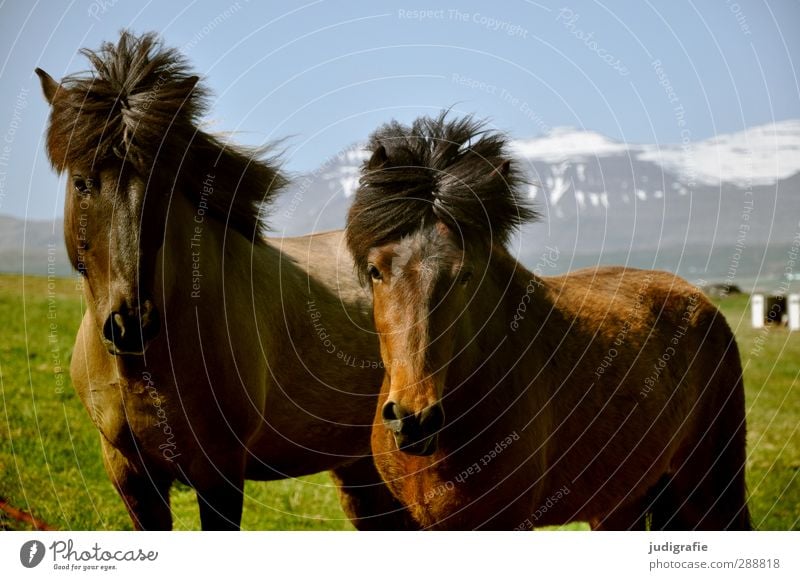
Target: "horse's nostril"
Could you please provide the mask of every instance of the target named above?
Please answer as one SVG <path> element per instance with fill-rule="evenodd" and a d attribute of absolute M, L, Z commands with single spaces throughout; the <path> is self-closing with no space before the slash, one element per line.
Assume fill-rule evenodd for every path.
<path fill-rule="evenodd" d="M 139 307 L 124 308 L 112 312 L 107 318 L 103 325 L 102 333 L 105 339 L 115 346 L 115 352 L 136 353 L 141 353 L 150 341 L 159 334 L 161 325 L 158 308 L 148 299 Z"/>
<path fill-rule="evenodd" d="M 119 344 L 125 339 L 127 332 L 125 317 L 122 313 L 115 311 L 108 316 L 103 326 L 103 334 L 104 338 L 114 344 Z"/>
<path fill-rule="evenodd" d="M 388 423 L 400 420 L 401 418 L 399 415 L 399 408 L 397 404 L 392 401 L 388 401 L 383 407 L 382 412 L 382 417 L 384 422 Z"/>

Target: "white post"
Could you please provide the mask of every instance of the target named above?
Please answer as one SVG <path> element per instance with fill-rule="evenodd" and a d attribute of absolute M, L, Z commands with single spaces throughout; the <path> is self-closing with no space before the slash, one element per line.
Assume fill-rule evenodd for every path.
<path fill-rule="evenodd" d="M 789 330 L 800 330 L 800 294 L 790 294 L 788 297 L 788 326 Z"/>
<path fill-rule="evenodd" d="M 760 294 L 753 294 L 751 297 L 751 322 L 753 328 L 763 328 L 765 318 L 764 311 L 764 295 Z"/>

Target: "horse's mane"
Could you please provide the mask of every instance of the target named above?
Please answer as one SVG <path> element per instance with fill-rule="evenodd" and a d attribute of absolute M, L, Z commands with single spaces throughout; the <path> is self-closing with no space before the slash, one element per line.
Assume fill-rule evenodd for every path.
<path fill-rule="evenodd" d="M 348 215 L 347 240 L 359 273 L 366 271 L 368 251 L 372 248 L 397 239 L 440 221 L 455 228 L 468 243 L 506 243 L 514 229 L 538 215 L 525 201 L 519 191 L 523 181 L 509 152 L 507 138 L 502 133 L 486 130 L 486 122 L 476 120 L 471 116 L 450 120 L 445 112 L 435 118 L 421 117 L 409 127 L 394 121 L 383 126 L 371 135 L 369 148 L 373 153 L 372 158 L 364 164 L 358 190 Z"/>
<path fill-rule="evenodd" d="M 201 118 L 206 111 L 208 92 L 190 72 L 187 62 L 177 50 L 165 48 L 153 32 L 137 36 L 123 30 L 117 44 L 106 42 L 96 51 L 84 49 L 80 52 L 90 60 L 93 70 L 64 77 L 54 97 L 47 135 L 47 150 L 50 161 L 59 173 L 68 167 L 96 170 L 113 160 L 123 161 L 145 177 L 153 176 L 155 167 L 166 170 L 170 178 L 191 197 L 207 191 L 210 177 L 214 192 L 205 199 L 211 213 L 249 237 L 260 231 L 261 204 L 269 204 L 286 182 L 278 171 L 274 158 L 268 157 L 268 148 L 249 148 L 227 142 L 198 128 Z"/>

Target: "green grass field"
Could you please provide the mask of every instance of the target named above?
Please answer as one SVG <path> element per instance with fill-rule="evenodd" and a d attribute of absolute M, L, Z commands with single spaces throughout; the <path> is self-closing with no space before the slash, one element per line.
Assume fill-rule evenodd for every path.
<path fill-rule="evenodd" d="M 0 495 L 9 503 L 60 529 L 131 529 L 129 518 L 103 470 L 97 433 L 69 382 L 68 369 L 73 340 L 81 315 L 81 299 L 74 280 L 58 279 L 49 286 L 46 278 L 0 275 Z M 745 370 L 749 432 L 748 478 L 754 523 L 759 529 L 774 530 L 800 529 L 800 453 L 798 385 L 800 370 L 800 333 L 791 334 L 784 328 L 750 329 L 747 296 L 735 296 L 721 302 L 720 306 L 737 336 Z M 243 525 L 244 529 L 352 529 L 339 508 L 336 493 L 326 473 L 309 477 L 272 483 L 251 482 L 247 483 Z M 199 529 L 199 517 L 193 492 L 185 486 L 176 486 L 171 493 L 176 529 Z M 22 529 L 26 526 L 0 513 L 0 529 Z"/>

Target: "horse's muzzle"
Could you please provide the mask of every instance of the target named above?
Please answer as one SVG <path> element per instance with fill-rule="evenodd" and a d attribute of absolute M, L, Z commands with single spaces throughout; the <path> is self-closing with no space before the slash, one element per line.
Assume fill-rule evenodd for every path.
<path fill-rule="evenodd" d="M 389 400 L 382 409 L 382 417 L 385 426 L 393 435 L 399 450 L 410 455 L 425 456 L 431 455 L 438 449 L 438 435 L 444 424 L 444 414 L 440 403 L 436 403 L 429 406 L 418 413 L 407 413 L 396 403 Z"/>
<path fill-rule="evenodd" d="M 157 336 L 160 330 L 161 324 L 158 310 L 151 300 L 146 300 L 139 306 L 130 308 L 124 305 L 118 310 L 112 312 L 105 321 L 103 328 L 103 336 L 110 353 L 116 355 L 143 355 L 151 340 Z"/>

